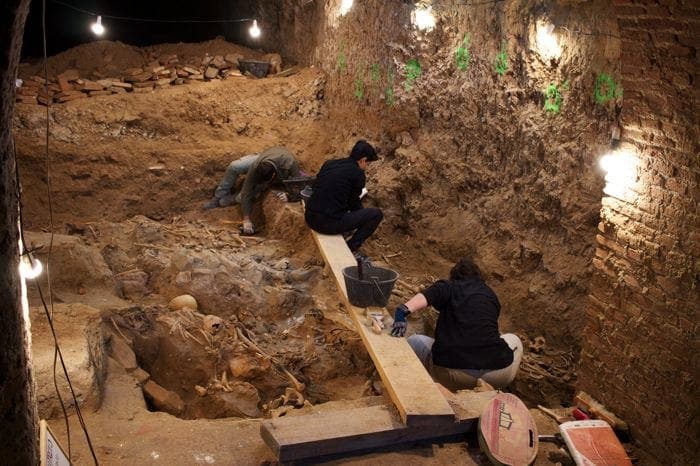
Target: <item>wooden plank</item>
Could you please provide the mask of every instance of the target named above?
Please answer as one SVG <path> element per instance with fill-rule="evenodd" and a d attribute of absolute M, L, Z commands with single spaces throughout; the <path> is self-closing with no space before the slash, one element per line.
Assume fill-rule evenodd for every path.
<path fill-rule="evenodd" d="M 450 402 L 460 415 L 453 423 L 438 425 L 430 429 L 420 426 L 408 426 L 404 424 L 395 409 L 385 406 L 373 406 L 334 411 L 316 413 L 300 416 L 288 416 L 264 421 L 261 425 L 261 436 L 277 457 L 280 462 L 302 460 L 326 455 L 347 453 L 406 442 L 436 438 L 463 433 L 475 430 L 480 413 L 497 392 L 463 392 L 454 395 Z"/>
<path fill-rule="evenodd" d="M 404 423 L 410 426 L 433 426 L 441 424 L 452 424 L 456 415 L 404 338 L 391 337 L 386 329 L 384 333 L 375 334 L 365 324 L 364 310 L 351 305 L 348 299 L 342 271 L 345 267 L 356 265 L 356 261 L 341 235 L 325 235 L 311 231 L 328 267 L 332 272 L 341 296 L 369 353 L 392 400 L 395 404 Z"/>

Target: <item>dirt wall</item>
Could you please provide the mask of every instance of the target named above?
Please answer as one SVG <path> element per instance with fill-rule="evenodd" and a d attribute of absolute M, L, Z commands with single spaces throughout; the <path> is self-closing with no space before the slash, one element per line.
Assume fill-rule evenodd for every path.
<path fill-rule="evenodd" d="M 11 458 L 17 464 L 37 464 L 39 455 L 37 438 L 38 428 L 34 385 L 30 368 L 28 321 L 24 319 L 20 303 L 20 278 L 18 272 L 18 221 L 19 189 L 16 179 L 14 148 L 11 135 L 11 127 L 14 108 L 14 83 L 16 78 L 24 26 L 29 6 L 29 0 L 11 0 L 0 5 L 0 100 L 1 104 L 0 113 L 0 251 L 0 303 L 0 390 L 0 457 Z"/>
<path fill-rule="evenodd" d="M 404 252 L 407 261 L 433 275 L 445 274 L 448 263 L 465 254 L 476 254 L 503 302 L 504 313 L 514 329 L 576 346 L 583 319 L 582 301 L 587 293 L 603 180 L 596 161 L 609 145 L 610 127 L 619 110 L 619 100 L 597 105 L 594 97 L 596 77 L 601 73 L 618 73 L 619 42 L 607 2 L 562 2 L 555 4 L 527 1 L 512 1 L 483 5 L 433 5 L 434 29 L 422 32 L 411 23 L 416 13 L 411 3 L 371 1 L 356 2 L 344 16 L 338 15 L 339 2 L 324 3 L 325 20 L 312 60 L 328 74 L 325 97 L 332 118 L 347 122 L 346 131 L 335 139 L 349 144 L 358 136 L 368 137 L 383 148 L 382 161 L 369 175 L 375 203 L 386 211 L 379 237 L 410 237 Z M 536 21 L 545 19 L 557 26 L 554 32 L 563 51 L 557 60 L 543 57 L 535 43 Z M 558 110 L 545 111 L 545 103 L 558 104 Z M 497 70 L 499 55 L 506 69 Z M 444 260 L 424 260 L 436 254 Z"/>
<path fill-rule="evenodd" d="M 697 311 L 699 306 L 697 258 L 700 254 L 697 211 L 699 168 L 697 65 L 698 59 L 700 7 L 689 7 L 689 2 L 622 2 L 615 8 L 623 42 L 622 65 L 622 84 L 625 90 L 625 102 L 622 114 L 622 145 L 618 157 L 627 159 L 629 165 L 608 176 L 603 202 L 594 263 L 595 267 L 581 362 L 579 385 L 629 421 L 635 438 L 654 452 L 655 458 L 660 464 L 691 464 L 697 458 L 699 425 L 698 418 L 698 322 Z"/>

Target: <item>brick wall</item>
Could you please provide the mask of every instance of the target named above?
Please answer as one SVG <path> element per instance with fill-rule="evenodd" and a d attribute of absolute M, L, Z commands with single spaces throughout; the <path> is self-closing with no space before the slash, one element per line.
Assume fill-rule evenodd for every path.
<path fill-rule="evenodd" d="M 634 439 L 653 456 L 649 461 L 664 464 L 694 464 L 699 447 L 700 420 L 698 388 L 700 369 L 697 311 L 700 303 L 698 291 L 700 240 L 697 209 L 699 170 L 698 93 L 697 74 L 700 44 L 700 6 L 697 2 L 665 0 L 653 1 L 615 0 L 622 43 L 621 68 L 624 91 L 621 149 L 636 156 L 637 164 L 632 177 L 624 181 L 608 178 L 602 205 L 596 254 L 594 259 L 595 275 L 591 284 L 580 366 L 578 388 L 588 392 L 630 423 Z"/>

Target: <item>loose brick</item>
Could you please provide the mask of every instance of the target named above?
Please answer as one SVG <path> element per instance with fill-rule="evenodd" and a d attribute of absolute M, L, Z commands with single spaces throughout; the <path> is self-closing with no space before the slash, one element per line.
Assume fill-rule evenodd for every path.
<path fill-rule="evenodd" d="M 69 95 L 57 96 L 56 99 L 57 102 L 62 103 L 83 98 L 87 98 L 89 96 L 85 93 L 81 92 L 76 92 L 78 93 L 70 93 Z"/>
<path fill-rule="evenodd" d="M 80 78 L 79 71 L 74 69 L 69 69 L 58 75 L 58 78 L 60 78 L 66 81 L 74 81 L 79 79 Z"/>

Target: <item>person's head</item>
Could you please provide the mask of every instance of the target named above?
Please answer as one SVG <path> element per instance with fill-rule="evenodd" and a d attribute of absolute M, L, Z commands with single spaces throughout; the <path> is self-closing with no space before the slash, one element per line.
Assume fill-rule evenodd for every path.
<path fill-rule="evenodd" d="M 276 170 L 274 165 L 271 161 L 265 160 L 259 165 L 256 171 L 259 180 L 263 181 L 268 182 L 273 180 L 276 174 Z"/>
<path fill-rule="evenodd" d="M 354 159 L 362 169 L 366 168 L 368 163 L 374 161 L 378 160 L 377 152 L 373 146 L 364 140 L 358 140 L 353 147 L 350 153 L 350 158 Z"/>
<path fill-rule="evenodd" d="M 480 269 L 474 262 L 472 258 L 466 257 L 459 260 L 451 270 L 450 273 L 450 280 L 461 280 L 471 278 L 482 278 Z"/>

